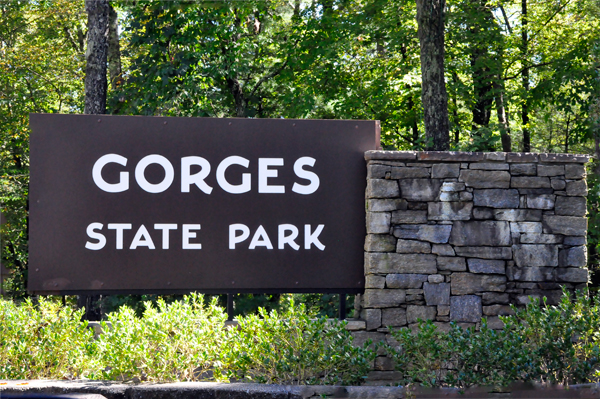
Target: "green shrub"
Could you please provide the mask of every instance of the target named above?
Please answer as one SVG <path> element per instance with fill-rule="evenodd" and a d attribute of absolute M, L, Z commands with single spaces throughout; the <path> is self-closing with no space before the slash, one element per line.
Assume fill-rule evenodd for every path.
<path fill-rule="evenodd" d="M 303 305 L 295 306 L 293 302 L 281 314 L 274 310 L 269 313 L 261 310 L 259 315 L 250 315 L 238 318 L 239 327 L 228 329 L 222 360 L 222 367 L 219 371 L 225 377 L 237 380 L 249 380 L 263 383 L 286 384 L 324 384 L 347 385 L 361 384 L 371 367 L 376 354 L 373 349 L 353 347 L 351 333 L 345 329 L 345 322 L 323 318 L 312 319 L 306 312 Z"/>
<path fill-rule="evenodd" d="M 92 333 L 87 327 L 87 322 L 80 322 L 82 311 L 76 311 L 40 297 L 37 307 L 30 299 L 18 305 L 10 301 L 0 300 L 0 379 L 25 379 L 48 378 L 56 379 L 85 377 L 88 371 L 94 367 L 96 348 Z"/>
<path fill-rule="evenodd" d="M 600 339 L 600 312 L 599 299 L 591 300 L 586 293 L 578 292 L 573 301 L 565 291 L 558 306 L 540 306 L 539 300 L 532 298 L 530 303 L 523 309 L 515 309 L 515 316 L 500 317 L 505 324 L 504 330 L 490 330 L 484 318 L 479 331 L 473 327 L 464 329 L 454 323 L 448 333 L 440 332 L 431 321 L 420 323 L 415 333 L 406 328 L 392 331 L 392 335 L 398 342 L 397 348 L 388 347 L 388 353 L 397 361 L 397 368 L 402 374 L 401 384 L 418 384 L 424 386 L 451 386 L 464 388 L 475 385 L 486 386 L 505 386 L 516 381 L 533 381 L 568 384 L 599 381 Z"/>

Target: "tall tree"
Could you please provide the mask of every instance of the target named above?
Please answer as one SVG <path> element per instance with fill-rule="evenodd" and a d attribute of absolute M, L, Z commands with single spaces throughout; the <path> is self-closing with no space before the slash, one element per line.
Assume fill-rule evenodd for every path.
<path fill-rule="evenodd" d="M 521 108 L 522 130 L 522 152 L 531 152 L 531 140 L 529 126 L 529 107 L 530 73 L 528 57 L 528 47 L 529 42 L 528 31 L 528 21 L 527 0 L 521 0 L 521 37 L 522 68 L 521 74 L 522 74 L 523 95 Z"/>
<path fill-rule="evenodd" d="M 427 146 L 428 150 L 443 151 L 449 149 L 449 125 L 447 95 L 444 74 L 444 16 L 445 0 L 417 0 L 417 13 L 418 33 L 420 44 L 420 51 L 422 82 L 422 98 Z"/>
<path fill-rule="evenodd" d="M 107 86 L 107 67 L 108 45 L 109 23 L 109 12 L 110 6 L 108 0 L 85 0 L 85 6 L 88 16 L 88 25 L 86 59 L 85 96 L 85 114 L 104 114 L 106 110 Z"/>

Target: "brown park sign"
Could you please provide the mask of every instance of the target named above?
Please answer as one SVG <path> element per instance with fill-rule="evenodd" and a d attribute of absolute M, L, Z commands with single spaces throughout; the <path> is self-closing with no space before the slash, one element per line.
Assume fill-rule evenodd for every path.
<path fill-rule="evenodd" d="M 365 233 L 365 202 L 366 170 L 363 153 L 379 146 L 379 124 L 375 121 L 179 118 L 129 116 L 32 114 L 30 118 L 30 194 L 29 291 L 39 293 L 159 293 L 193 291 L 217 292 L 359 292 L 364 288 L 363 249 Z"/>

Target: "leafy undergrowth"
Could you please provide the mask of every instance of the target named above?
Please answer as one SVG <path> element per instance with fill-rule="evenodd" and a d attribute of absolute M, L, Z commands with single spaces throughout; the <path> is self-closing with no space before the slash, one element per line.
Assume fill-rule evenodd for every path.
<path fill-rule="evenodd" d="M 201 295 L 191 294 L 182 301 L 169 304 L 159 300 L 156 306 L 148 302 L 142 318 L 137 317 L 132 309 L 124 307 L 107 316 L 111 326 L 103 324 L 104 333 L 96 340 L 85 322 L 80 321 L 82 313 L 43 299 L 36 305 L 29 301 L 18 304 L 0 299 L 0 379 L 61 379 L 82 378 L 125 381 L 250 381 L 285 384 L 324 384 L 359 385 L 371 368 L 375 355 L 374 349 L 353 347 L 351 334 L 344 327 L 345 323 L 324 319 L 313 319 L 302 305 L 296 306 L 292 303 L 282 313 L 272 312 L 238 318 L 239 327 L 224 328 L 226 314 L 214 301 L 206 305 Z"/>

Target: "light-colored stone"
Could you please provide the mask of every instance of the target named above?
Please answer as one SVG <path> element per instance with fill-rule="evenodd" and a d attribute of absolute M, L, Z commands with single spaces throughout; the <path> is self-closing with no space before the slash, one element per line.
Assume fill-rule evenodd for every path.
<path fill-rule="evenodd" d="M 528 163 L 524 163 L 522 164 L 511 164 L 510 167 L 510 171 L 512 175 L 517 176 L 535 176 L 537 173 L 537 166 L 536 164 Z"/>
<path fill-rule="evenodd" d="M 393 180 L 377 179 L 367 179 L 367 198 L 395 198 L 400 196 L 400 192 L 397 181 Z"/>
<path fill-rule="evenodd" d="M 464 183 L 452 182 L 443 182 L 441 189 L 441 192 L 458 192 L 463 191 L 467 188 L 466 187 Z"/>
<path fill-rule="evenodd" d="M 449 239 L 449 243 L 454 246 L 507 246 L 511 244 L 510 229 L 508 223 L 503 221 L 474 221 L 464 222 L 458 221 L 455 222 Z"/>
<path fill-rule="evenodd" d="M 476 170 L 468 169 L 460 171 L 459 181 L 465 182 L 467 187 L 480 188 L 509 188 L 510 184 L 510 173 L 505 171 L 498 171 Z"/>
<path fill-rule="evenodd" d="M 468 220 L 471 218 L 471 214 L 473 207 L 473 202 L 428 202 L 428 219 L 437 221 L 446 220 Z"/>
<path fill-rule="evenodd" d="M 457 192 L 440 192 L 439 201 L 446 202 L 455 202 L 459 201 L 460 197 L 459 193 Z"/>
<path fill-rule="evenodd" d="M 568 164 L 566 165 L 565 166 L 565 178 L 568 179 L 581 179 L 585 177 L 586 173 L 585 166 L 580 164 Z"/>
<path fill-rule="evenodd" d="M 542 222 L 510 222 L 510 226 L 511 234 L 518 234 L 522 233 L 531 234 L 542 234 Z"/>
<path fill-rule="evenodd" d="M 387 212 L 368 212 L 366 217 L 367 233 L 370 234 L 380 234 L 382 233 L 389 234 L 390 228 L 391 214 Z"/>
<path fill-rule="evenodd" d="M 403 210 L 407 209 L 407 201 L 403 199 L 369 199 L 367 202 L 367 211 L 376 212 L 384 212 L 398 210 Z"/>
<path fill-rule="evenodd" d="M 432 178 L 458 178 L 459 174 L 460 165 L 456 163 L 447 163 L 443 164 L 434 164 L 432 167 Z"/>
<path fill-rule="evenodd" d="M 545 233 L 556 234 L 561 234 L 569 236 L 585 236 L 587 232 L 587 219 L 582 217 L 552 215 L 544 215 L 543 220 L 543 230 Z"/>
<path fill-rule="evenodd" d="M 438 305 L 437 310 L 437 315 L 440 316 L 449 316 L 450 312 L 450 306 L 448 305 Z"/>
<path fill-rule="evenodd" d="M 386 277 L 382 276 L 370 274 L 369 274 L 365 276 L 365 288 L 370 289 L 381 289 L 385 288 Z"/>
<path fill-rule="evenodd" d="M 365 308 L 380 308 L 397 307 L 406 302 L 406 294 L 404 290 L 400 289 L 365 289 L 363 297 Z"/>
<path fill-rule="evenodd" d="M 397 242 L 396 253 L 431 253 L 431 244 L 427 242 L 418 241 L 410 240 L 406 240 L 399 239 Z"/>
<path fill-rule="evenodd" d="M 403 167 L 399 168 L 393 168 L 391 172 L 391 179 L 396 179 L 417 178 L 428 178 L 430 171 L 428 168 L 416 167 Z"/>
<path fill-rule="evenodd" d="M 428 275 L 428 282 L 434 284 L 436 284 L 444 282 L 444 276 L 442 275 L 437 274 L 433 275 Z"/>
<path fill-rule="evenodd" d="M 568 196 L 586 196 L 588 191 L 587 190 L 587 184 L 585 180 L 577 180 L 573 181 L 568 181 L 566 185 L 566 192 Z"/>
<path fill-rule="evenodd" d="M 525 188 L 529 189 L 534 188 L 551 188 L 550 181 L 549 177 L 532 177 L 516 176 L 511 178 L 510 187 L 513 188 Z"/>
<path fill-rule="evenodd" d="M 505 274 L 505 260 L 493 260 L 485 259 L 467 258 L 468 268 L 471 273 L 496 274 Z"/>
<path fill-rule="evenodd" d="M 542 210 L 524 209 L 493 209 L 495 219 L 505 221 L 542 221 Z"/>
<path fill-rule="evenodd" d="M 451 245 L 445 244 L 433 244 L 432 249 L 432 253 L 437 255 L 444 256 L 455 256 L 455 252 Z"/>
<path fill-rule="evenodd" d="M 512 249 L 509 247 L 456 247 L 455 251 L 458 256 L 473 257 L 487 259 L 512 259 Z"/>
<path fill-rule="evenodd" d="M 515 267 L 511 267 L 507 274 L 511 280 L 520 281 L 536 282 L 553 281 L 556 269 L 553 267 L 525 267 L 519 268 Z"/>
<path fill-rule="evenodd" d="M 496 208 L 515 208 L 519 206 L 519 194 L 518 190 L 512 189 L 482 189 L 473 191 L 474 197 L 474 205 L 476 206 Z"/>
<path fill-rule="evenodd" d="M 584 246 L 577 246 L 575 247 L 569 248 L 561 250 L 559 254 L 559 266 L 564 267 L 570 267 L 568 266 L 576 267 L 587 266 L 587 248 Z"/>
<path fill-rule="evenodd" d="M 527 208 L 534 209 L 540 209 L 549 210 L 554 208 L 555 202 L 555 195 L 543 194 L 541 195 L 527 195 Z"/>
<path fill-rule="evenodd" d="M 345 329 L 349 331 L 357 331 L 366 330 L 366 322 L 362 320 L 347 320 L 347 325 L 346 323 Z"/>
<path fill-rule="evenodd" d="M 438 256 L 437 261 L 437 266 L 439 270 L 458 271 L 466 271 L 466 265 L 465 258 L 461 257 L 446 257 Z"/>
<path fill-rule="evenodd" d="M 563 165 L 538 165 L 537 170 L 537 175 L 540 176 L 544 176 L 548 177 L 555 176 L 560 176 L 565 174 L 565 166 Z"/>
<path fill-rule="evenodd" d="M 450 295 L 450 284 L 448 283 L 431 284 L 426 282 L 423 286 L 424 294 L 426 303 L 428 306 L 437 305 L 449 305 Z"/>
<path fill-rule="evenodd" d="M 392 252 L 396 250 L 396 238 L 387 234 L 367 234 L 365 241 L 365 245 L 364 249 L 368 252 Z"/>
<path fill-rule="evenodd" d="M 559 235 L 547 234 L 522 234 L 520 237 L 520 244 L 560 244 L 563 240 L 563 236 Z"/>
<path fill-rule="evenodd" d="M 557 268 L 557 279 L 558 281 L 578 283 L 588 283 L 588 269 L 582 268 Z"/>
<path fill-rule="evenodd" d="M 482 316 L 482 310 L 481 297 L 474 295 L 465 295 L 463 296 L 454 296 L 451 298 L 450 309 L 450 320 L 458 322 L 469 322 L 476 323 L 480 321 Z"/>
<path fill-rule="evenodd" d="M 406 310 L 401 308 L 388 308 L 382 310 L 382 325 L 386 327 L 398 327 L 407 325 Z"/>
<path fill-rule="evenodd" d="M 432 243 L 447 243 L 452 229 L 452 225 L 401 225 L 394 227 L 393 233 L 397 238 L 406 239 L 411 239 L 431 242 Z"/>
<path fill-rule="evenodd" d="M 366 330 L 374 330 L 382 326 L 382 322 L 381 324 L 382 318 L 382 313 L 381 309 L 363 309 L 360 314 L 361 318 L 366 321 Z"/>
<path fill-rule="evenodd" d="M 394 224 L 418 224 L 427 223 L 427 211 L 409 210 L 400 210 L 392 212 L 391 223 Z"/>
<path fill-rule="evenodd" d="M 466 273 L 455 273 L 452 275 L 451 288 L 452 295 L 461 295 L 478 293 L 483 292 L 504 292 L 506 288 L 506 277 L 497 275 L 489 275 Z"/>
<path fill-rule="evenodd" d="M 520 244 L 512 246 L 515 261 L 517 266 L 522 267 L 556 266 L 558 266 L 558 247 L 554 245 L 534 244 Z"/>
<path fill-rule="evenodd" d="M 435 306 L 420 306 L 408 305 L 406 310 L 407 320 L 408 324 L 418 322 L 419 319 L 424 321 L 427 320 L 434 320 L 437 314 L 437 310 Z"/>
<path fill-rule="evenodd" d="M 433 201 L 438 197 L 442 181 L 434 179 L 404 179 L 400 181 L 400 185 L 402 194 L 402 198 L 412 201 Z"/>
<path fill-rule="evenodd" d="M 566 197 L 560 196 L 556 198 L 555 211 L 555 215 L 578 216 L 582 217 L 586 215 L 587 211 L 586 197 Z"/>
<path fill-rule="evenodd" d="M 427 281 L 427 275 L 423 274 L 388 274 L 386 277 L 386 284 L 387 288 L 399 288 L 403 289 L 414 288 L 423 288 L 423 283 Z"/>
<path fill-rule="evenodd" d="M 365 270 L 366 274 L 408 273 L 433 274 L 437 274 L 437 264 L 435 255 L 427 254 L 408 254 L 386 253 L 365 253 Z"/>
<path fill-rule="evenodd" d="M 473 163 L 471 164 L 470 165 L 470 169 L 483 170 L 509 170 L 509 164 L 503 163 Z"/>

